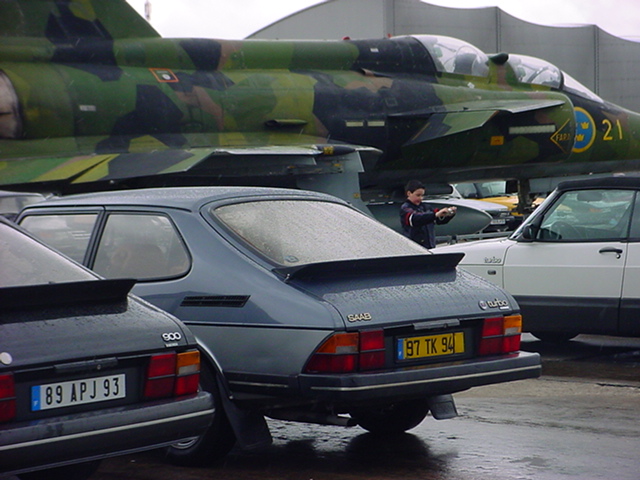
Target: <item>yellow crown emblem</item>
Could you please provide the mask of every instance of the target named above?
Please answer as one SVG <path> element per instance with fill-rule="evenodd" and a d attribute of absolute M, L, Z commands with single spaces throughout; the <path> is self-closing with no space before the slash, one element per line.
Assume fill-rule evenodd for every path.
<path fill-rule="evenodd" d="M 580 125 L 581 129 L 586 130 L 588 130 L 590 125 L 588 122 L 582 122 Z"/>
<path fill-rule="evenodd" d="M 583 135 L 585 134 L 577 134 L 576 137 L 576 141 L 580 142 L 584 141 L 585 136 Z"/>

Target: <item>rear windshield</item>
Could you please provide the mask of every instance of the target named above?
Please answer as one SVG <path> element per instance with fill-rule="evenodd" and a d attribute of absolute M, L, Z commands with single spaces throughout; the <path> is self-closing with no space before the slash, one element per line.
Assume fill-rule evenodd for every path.
<path fill-rule="evenodd" d="M 0 287 L 9 287 L 71 282 L 90 280 L 96 280 L 97 277 L 84 270 L 63 256 L 58 254 L 29 237 L 8 225 L 0 222 Z"/>
<path fill-rule="evenodd" d="M 270 200 L 228 205 L 210 209 L 209 213 L 221 221 L 245 242 L 277 264 L 289 266 L 343 260 L 424 254 L 428 251 L 407 238 L 365 215 L 344 205 L 321 201 L 297 200 Z"/>

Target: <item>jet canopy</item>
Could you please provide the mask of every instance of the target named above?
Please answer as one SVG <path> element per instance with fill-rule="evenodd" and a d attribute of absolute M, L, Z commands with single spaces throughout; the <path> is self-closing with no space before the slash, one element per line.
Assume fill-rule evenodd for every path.
<path fill-rule="evenodd" d="M 486 77 L 489 73 L 489 69 L 488 65 L 489 59 L 487 55 L 475 46 L 459 39 L 444 36 L 422 35 L 413 36 L 427 49 L 433 60 L 437 71 L 444 73 L 451 73 Z"/>
<path fill-rule="evenodd" d="M 560 69 L 550 63 L 538 58 L 522 55 L 509 54 L 508 64 L 511 66 L 519 82 L 530 84 L 544 85 L 553 88 L 560 89 L 562 84 L 562 73 Z"/>
<path fill-rule="evenodd" d="M 450 37 L 431 35 L 414 35 L 413 37 L 425 47 L 431 57 L 438 72 L 487 77 L 489 73 L 489 56 L 473 45 L 462 40 Z M 568 74 L 549 62 L 538 58 L 524 55 L 509 54 L 507 62 L 515 74 L 516 78 L 520 83 L 546 86 L 554 89 L 561 90 L 601 103 L 603 100 Z"/>
<path fill-rule="evenodd" d="M 561 71 L 558 67 L 544 60 L 537 58 L 524 55 L 509 54 L 509 58 L 507 63 L 511 66 L 519 82 L 523 83 L 548 86 L 552 88 L 569 92 L 597 102 L 603 102 L 603 100 L 590 90 L 565 72 Z"/>

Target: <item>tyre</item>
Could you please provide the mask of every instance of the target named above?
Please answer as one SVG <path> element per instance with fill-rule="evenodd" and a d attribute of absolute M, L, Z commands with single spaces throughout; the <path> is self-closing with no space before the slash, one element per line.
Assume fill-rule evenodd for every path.
<path fill-rule="evenodd" d="M 26 473 L 18 475 L 19 480 L 87 480 L 98 468 L 100 464 L 100 460 L 82 463 L 49 469 Z"/>
<path fill-rule="evenodd" d="M 223 409 L 219 391 L 213 370 L 204 364 L 201 373 L 201 385 L 204 390 L 210 392 L 214 398 L 215 411 L 212 422 L 208 430 L 203 435 L 185 440 L 167 447 L 166 454 L 168 461 L 176 465 L 185 466 L 207 466 L 213 464 L 226 456 L 236 443 L 236 438 L 230 423 Z"/>
<path fill-rule="evenodd" d="M 362 408 L 354 409 L 350 414 L 359 425 L 372 433 L 389 434 L 395 434 L 404 432 L 413 428 L 420 424 L 429 412 L 428 401 L 425 399 L 400 402 L 375 408 Z"/>

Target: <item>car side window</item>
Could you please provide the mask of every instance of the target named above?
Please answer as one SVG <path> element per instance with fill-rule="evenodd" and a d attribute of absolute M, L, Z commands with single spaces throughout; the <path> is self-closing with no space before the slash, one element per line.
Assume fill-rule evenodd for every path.
<path fill-rule="evenodd" d="M 636 195 L 635 205 L 633 210 L 631 223 L 629 236 L 629 240 L 640 241 L 640 195 Z"/>
<path fill-rule="evenodd" d="M 82 264 L 98 215 L 95 213 L 77 214 L 32 215 L 24 217 L 20 222 L 21 226 L 47 244 L 76 261 Z"/>
<path fill-rule="evenodd" d="M 190 269 L 190 257 L 184 244 L 174 225 L 166 216 L 153 214 L 137 214 L 113 213 L 107 216 L 106 224 L 99 242 L 93 267 L 94 271 L 107 278 L 134 278 L 138 280 L 144 280 L 175 277 L 185 274 Z"/>
<path fill-rule="evenodd" d="M 635 201 L 635 192 L 630 190 L 602 189 L 566 191 L 551 207 L 545 214 L 535 239 L 542 241 L 573 242 L 624 240 L 628 238 L 631 215 Z"/>
<path fill-rule="evenodd" d="M 461 195 L 465 198 L 477 198 L 478 196 L 474 185 L 469 183 L 460 183 L 455 185 L 456 188 Z"/>

